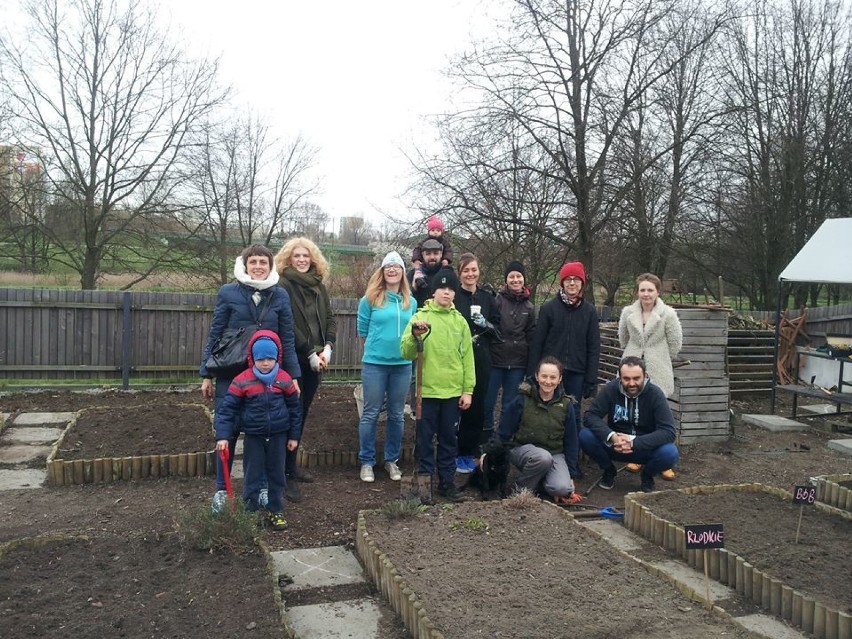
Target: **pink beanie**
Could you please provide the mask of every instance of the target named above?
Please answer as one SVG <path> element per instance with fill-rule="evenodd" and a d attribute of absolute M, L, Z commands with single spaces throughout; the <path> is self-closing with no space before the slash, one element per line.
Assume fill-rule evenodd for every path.
<path fill-rule="evenodd" d="M 442 222 L 436 215 L 432 215 L 427 222 L 427 230 L 432 230 L 437 229 L 442 231 L 444 230 L 444 226 Z"/>
<path fill-rule="evenodd" d="M 578 262 L 569 262 L 563 265 L 559 272 L 559 281 L 561 287 L 563 280 L 570 276 L 579 277 L 585 287 L 586 282 L 586 275 L 584 267 L 581 262 L 577 261 Z"/>

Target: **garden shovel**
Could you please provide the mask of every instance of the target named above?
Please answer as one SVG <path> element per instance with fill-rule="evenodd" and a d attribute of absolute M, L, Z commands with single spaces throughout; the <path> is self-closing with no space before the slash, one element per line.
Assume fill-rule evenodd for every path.
<path fill-rule="evenodd" d="M 229 457 L 229 447 L 218 451 L 222 466 L 225 485 L 231 509 L 234 509 L 234 495 L 228 463 Z"/>
<path fill-rule="evenodd" d="M 404 477 L 400 484 L 401 499 L 405 500 L 418 499 L 425 501 L 431 501 L 431 476 L 419 476 L 417 472 L 419 451 L 417 449 L 415 436 L 413 455 L 414 463 L 414 468 L 410 477 Z M 416 344 L 417 353 L 415 383 L 415 420 L 418 424 L 422 416 L 422 385 L 424 350 L 424 341 L 431 330 L 430 326 L 422 335 L 415 334 L 412 326 L 412 335 Z M 428 481 L 428 492 L 426 487 Z"/>

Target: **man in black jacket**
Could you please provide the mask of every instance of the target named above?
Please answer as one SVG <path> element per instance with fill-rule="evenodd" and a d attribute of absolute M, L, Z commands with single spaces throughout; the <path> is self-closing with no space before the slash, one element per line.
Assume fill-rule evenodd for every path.
<path fill-rule="evenodd" d="M 617 472 L 612 460 L 642 464 L 641 488 L 645 493 L 654 491 L 654 475 L 674 466 L 678 461 L 679 453 L 675 444 L 676 424 L 664 392 L 647 378 L 644 361 L 637 357 L 630 356 L 622 359 L 619 366 L 619 377 L 606 384 L 584 415 L 585 428 L 579 434 L 581 449 L 595 461 L 603 471 L 599 486 L 607 490 L 612 489 Z"/>
<path fill-rule="evenodd" d="M 423 308 L 425 301 L 432 296 L 431 279 L 442 266 L 441 262 L 443 253 L 443 245 L 437 239 L 431 238 L 424 241 L 421 246 L 421 252 L 423 260 L 422 268 L 426 275 L 425 279 L 415 282 L 415 277 L 418 271 L 413 268 L 408 270 L 407 277 L 411 286 L 412 293 L 416 300 L 418 309 Z"/>

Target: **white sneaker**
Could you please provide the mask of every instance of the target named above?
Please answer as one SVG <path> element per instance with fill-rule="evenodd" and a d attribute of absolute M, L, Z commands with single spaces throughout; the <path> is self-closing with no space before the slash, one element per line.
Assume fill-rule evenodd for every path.
<path fill-rule="evenodd" d="M 268 489 L 261 489 L 259 492 L 258 501 L 260 506 L 264 508 L 268 506 L 269 501 L 268 496 Z"/>
<path fill-rule="evenodd" d="M 374 472 L 372 466 L 367 464 L 361 465 L 360 475 L 360 479 L 365 482 L 374 482 L 375 480 Z"/>
<path fill-rule="evenodd" d="M 402 474 L 398 466 L 395 462 L 385 462 L 385 469 L 390 477 L 391 481 L 400 481 L 402 477 Z"/>
<path fill-rule="evenodd" d="M 218 513 L 223 510 L 228 499 L 228 495 L 225 490 L 221 490 L 214 493 L 212 500 L 211 508 L 213 513 Z"/>

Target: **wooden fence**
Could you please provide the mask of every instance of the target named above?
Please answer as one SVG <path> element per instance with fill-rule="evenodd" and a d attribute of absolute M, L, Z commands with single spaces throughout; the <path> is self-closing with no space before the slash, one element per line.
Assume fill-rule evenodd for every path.
<path fill-rule="evenodd" d="M 196 376 L 209 329 L 216 296 L 208 294 L 24 289 L 0 288 L 0 377 L 17 380 L 76 380 L 82 383 L 121 377 L 127 387 L 133 380 L 148 379 L 166 382 L 170 379 Z M 338 320 L 338 340 L 331 366 L 332 373 L 339 376 L 358 376 L 362 351 L 356 328 L 357 299 L 335 299 L 331 301 Z"/>
<path fill-rule="evenodd" d="M 811 345 L 818 346 L 825 342 L 825 335 L 852 335 L 852 303 L 807 309 L 806 330 L 811 339 Z M 774 325 L 775 319 L 775 311 L 750 311 L 742 313 L 757 319 L 770 322 Z M 801 311 L 792 309 L 788 311 L 788 318 L 793 319 L 801 315 Z"/>

